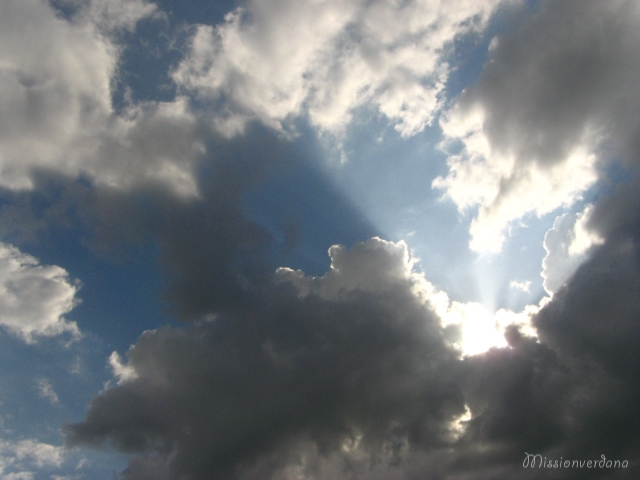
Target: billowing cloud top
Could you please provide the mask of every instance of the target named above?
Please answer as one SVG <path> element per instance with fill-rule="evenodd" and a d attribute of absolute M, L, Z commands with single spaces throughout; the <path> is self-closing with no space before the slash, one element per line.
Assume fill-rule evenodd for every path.
<path fill-rule="evenodd" d="M 446 53 L 456 37 L 483 28 L 497 1 L 476 2 L 463 0 L 452 2 L 436 0 L 401 2 L 382 0 L 373 2 L 321 0 L 307 2 L 285 1 L 251 1 L 227 15 L 224 23 L 216 27 L 198 26 L 187 57 L 174 73 L 175 82 L 222 109 L 214 121 L 223 132 L 232 133 L 241 130 L 247 121 L 256 118 L 276 128 L 282 128 L 294 117 L 307 113 L 312 124 L 335 133 L 341 132 L 350 121 L 357 107 L 371 105 L 388 118 L 403 136 L 410 136 L 422 130 L 431 123 L 442 102 L 442 94 L 449 70 Z"/>

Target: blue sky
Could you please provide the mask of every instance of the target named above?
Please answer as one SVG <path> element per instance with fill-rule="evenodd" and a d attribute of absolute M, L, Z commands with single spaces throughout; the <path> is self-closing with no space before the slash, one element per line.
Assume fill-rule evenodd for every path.
<path fill-rule="evenodd" d="M 640 249 L 638 177 L 640 98 L 640 9 L 635 1 L 250 0 L 239 2 L 116 0 L 4 0 L 0 10 L 0 477 L 12 480 L 149 479 L 340 480 L 436 478 L 462 480 L 539 478 L 522 464 L 527 451 L 554 460 L 620 459 L 620 467 L 590 469 L 589 478 L 618 479 L 637 477 L 640 416 L 637 401 L 640 366 Z M 583 469 L 555 470 L 553 478 L 586 478 Z"/>

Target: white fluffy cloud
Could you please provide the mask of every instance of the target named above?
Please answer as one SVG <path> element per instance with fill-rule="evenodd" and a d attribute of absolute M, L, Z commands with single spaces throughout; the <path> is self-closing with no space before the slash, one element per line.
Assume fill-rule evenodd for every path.
<path fill-rule="evenodd" d="M 175 80 L 186 89 L 215 104 L 219 111 L 213 119 L 219 129 L 230 134 L 241 130 L 247 120 L 256 118 L 279 129 L 290 117 L 307 113 L 312 123 L 325 131 L 340 132 L 350 120 L 355 107 L 371 104 L 390 120 L 404 137 L 413 135 L 430 124 L 441 105 L 441 96 L 449 69 L 445 55 L 455 37 L 483 27 L 490 14 L 499 2 L 495 0 L 481 2 L 466 0 L 449 1 L 425 0 L 402 2 L 392 0 L 362 1 L 317 0 L 308 2 L 289 0 L 252 1 L 228 14 L 224 23 L 215 27 L 199 25 L 193 38 L 190 52 L 174 74 Z"/>
<path fill-rule="evenodd" d="M 29 343 L 35 342 L 37 337 L 59 335 L 66 332 L 77 338 L 80 332 L 75 322 L 68 321 L 63 316 L 77 304 L 75 297 L 78 287 L 70 282 L 68 274 L 63 268 L 56 266 L 40 265 L 37 258 L 21 253 L 16 247 L 0 243 L 0 326 Z"/>
<path fill-rule="evenodd" d="M 508 225 L 528 213 L 541 215 L 575 202 L 600 176 L 599 166 L 617 155 L 628 165 L 637 160 L 640 104 L 640 88 L 635 80 L 640 73 L 640 63 L 637 52 L 640 47 L 640 10 L 636 1 L 616 0 L 611 2 L 589 1 L 542 1 L 538 12 L 527 16 L 520 26 L 492 43 L 491 56 L 478 83 L 467 89 L 441 120 L 446 149 L 461 146 L 461 151 L 449 157 L 450 174 L 433 182 L 434 187 L 439 188 L 463 210 L 473 207 L 480 208 L 471 226 L 471 248 L 478 251 L 500 251 Z"/>
<path fill-rule="evenodd" d="M 161 181 L 172 186 L 180 193 L 195 193 L 195 184 L 191 174 L 192 164 L 203 148 L 196 134 L 195 120 L 180 99 L 168 104 L 131 105 L 121 116 L 115 113 L 112 106 L 112 87 L 117 75 L 119 48 L 111 38 L 111 33 L 124 28 L 132 29 L 137 21 L 153 12 L 156 7 L 144 1 L 103 0 L 81 3 L 77 14 L 70 20 L 59 17 L 47 3 L 37 0 L 7 0 L 0 3 L 0 109 L 3 113 L 0 119 L 0 186 L 15 189 L 27 189 L 33 186 L 33 172 L 38 169 L 51 170 L 74 176 L 83 172 L 104 183 L 124 188 L 141 181 Z"/>

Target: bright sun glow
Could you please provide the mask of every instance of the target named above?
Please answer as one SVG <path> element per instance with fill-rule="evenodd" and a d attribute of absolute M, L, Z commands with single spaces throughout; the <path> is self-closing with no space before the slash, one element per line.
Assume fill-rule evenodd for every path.
<path fill-rule="evenodd" d="M 540 308 L 533 305 L 527 306 L 523 311 L 518 313 L 508 310 L 502 309 L 493 313 L 480 303 L 465 303 L 453 302 L 443 316 L 444 325 L 458 325 L 460 329 L 460 338 L 455 342 L 460 348 L 463 354 L 468 356 L 475 355 L 488 351 L 491 347 L 506 347 L 507 343 L 504 337 L 505 328 L 509 325 L 514 324 L 518 325 L 523 333 L 535 337 L 535 332 L 530 324 L 530 318 Z"/>

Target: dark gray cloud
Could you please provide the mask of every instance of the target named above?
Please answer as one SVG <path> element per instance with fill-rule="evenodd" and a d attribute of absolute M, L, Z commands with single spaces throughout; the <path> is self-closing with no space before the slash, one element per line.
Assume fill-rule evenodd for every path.
<path fill-rule="evenodd" d="M 191 324 L 184 328 L 163 328 L 146 332 L 128 353 L 128 366 L 136 373 L 94 398 L 84 421 L 65 427 L 69 444 L 113 448 L 133 456 L 123 479 L 363 479 L 511 479 L 537 479 L 539 472 L 521 468 L 525 452 L 541 453 L 549 458 L 638 460 L 637 395 L 640 267 L 638 263 L 637 198 L 635 183 L 622 187 L 596 205 L 589 224 L 606 241 L 533 320 L 541 341 L 521 335 L 513 326 L 506 333 L 510 346 L 461 360 L 447 344 L 438 316 L 416 291 L 420 286 L 405 247 L 378 239 L 331 251 L 333 266 L 324 277 L 310 278 L 294 270 L 269 271 L 267 232 L 245 218 L 239 203 L 241 193 L 268 175 L 269 163 L 259 172 L 251 160 L 278 148 L 279 143 L 267 135 L 253 145 L 229 146 L 227 163 L 223 152 L 203 183 L 203 202 L 186 201 L 152 187 L 129 196 L 100 189 L 82 198 L 93 219 L 102 219 L 89 243 L 107 251 L 123 240 L 134 243 L 148 237 L 158 240 L 168 280 L 169 302 Z M 638 470 L 562 470 L 554 478 L 632 478 Z"/>
<path fill-rule="evenodd" d="M 562 448 L 568 453 L 615 454 L 622 457 L 638 458 L 640 439 L 637 434 L 640 423 L 640 411 L 636 402 L 639 394 L 637 379 L 640 372 L 640 271 L 637 221 L 638 210 L 630 209 L 623 221 L 608 237 L 606 242 L 574 275 L 571 281 L 555 294 L 551 303 L 540 312 L 535 320 L 541 341 L 555 349 L 560 357 L 570 368 L 574 385 L 570 406 L 566 413 L 566 418 L 572 434 L 563 441 Z M 605 201 L 595 209 L 602 211 L 611 202 Z M 614 198 L 626 194 L 623 188 Z"/>
<path fill-rule="evenodd" d="M 628 1 L 541 1 L 535 13 L 498 40 L 491 61 L 485 69 L 479 82 L 462 95 L 460 103 L 463 108 L 470 108 L 477 103 L 485 109 L 484 130 L 494 150 L 513 155 L 521 162 L 535 162 L 546 165 L 564 161 L 576 145 L 585 142 L 584 134 L 609 136 L 620 147 L 633 148 L 639 125 L 637 118 L 640 95 L 638 84 L 634 80 L 640 72 L 640 63 L 635 55 L 640 39 L 637 27 L 640 13 L 636 2 Z M 636 156 L 625 155 L 629 162 Z"/>
<path fill-rule="evenodd" d="M 129 363 L 138 376 L 96 396 L 84 422 L 66 427 L 70 444 L 111 445 L 125 453 L 158 454 L 168 478 L 261 478 L 252 470 L 259 467 L 263 478 L 272 478 L 292 461 L 309 468 L 295 445 L 302 444 L 324 456 L 341 455 L 355 464 L 363 463 L 355 454 L 367 456 L 369 461 L 400 462 L 402 450 L 444 447 L 456 439 L 450 423 L 464 412 L 464 398 L 454 379 L 459 364 L 456 352 L 445 345 L 435 313 L 411 290 L 416 286 L 409 278 L 396 275 L 404 260 L 391 254 L 381 239 L 364 251 L 342 252 L 342 267 L 347 271 L 344 286 L 331 294 L 311 293 L 306 295 L 288 280 L 274 287 L 262 308 L 237 314 L 227 313 L 186 330 L 165 328 L 145 333 L 128 353 Z M 393 266 L 369 272 L 369 282 L 361 288 L 350 275 L 349 263 L 361 264 L 367 257 L 375 265 Z M 134 460 L 123 478 L 147 478 L 158 462 L 141 457 Z M 335 277 L 323 277 L 320 282 L 335 283 Z"/>
<path fill-rule="evenodd" d="M 539 453 L 551 459 L 614 459 L 634 461 L 638 459 L 637 373 L 640 366 L 638 315 L 640 271 L 633 234 L 624 241 L 606 242 L 533 320 L 541 340 L 525 336 L 512 326 L 505 333 L 510 346 L 463 359 L 446 344 L 438 316 L 415 290 L 418 285 L 399 246 L 375 238 L 350 249 L 332 249 L 333 268 L 323 278 L 302 278 L 300 272 L 282 271 L 260 306 L 226 313 L 184 329 L 163 328 L 145 333 L 127 355 L 135 375 L 95 397 L 83 422 L 65 427 L 71 445 L 110 446 L 134 456 L 122 478 L 355 479 L 374 478 L 522 479 L 539 478 L 540 471 L 523 469 L 524 452 Z M 626 470 L 565 470 L 554 472 L 554 478 L 632 478 L 638 470 L 634 463 Z"/>

